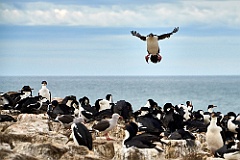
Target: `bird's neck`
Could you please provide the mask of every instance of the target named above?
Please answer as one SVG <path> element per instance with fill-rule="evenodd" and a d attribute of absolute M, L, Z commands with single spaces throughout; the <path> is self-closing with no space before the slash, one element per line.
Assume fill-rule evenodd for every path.
<path fill-rule="evenodd" d="M 128 132 L 130 131 L 125 130 L 125 136 L 123 140 L 123 144 L 124 143 L 132 139 L 133 136 Z"/>
<path fill-rule="evenodd" d="M 125 132 L 125 136 L 123 140 L 124 141 L 129 139 L 130 137 L 130 135 L 128 131 L 126 129 Z"/>
<path fill-rule="evenodd" d="M 209 113 L 213 113 L 213 108 L 209 108 L 208 111 Z"/>
<path fill-rule="evenodd" d="M 112 120 L 111 118 L 111 122 L 114 124 L 117 124 L 118 119 L 114 118 Z"/>
<path fill-rule="evenodd" d="M 216 122 L 217 124 L 217 118 L 212 118 L 210 123 L 212 124 L 210 125 L 214 125 L 217 126 Z"/>
<path fill-rule="evenodd" d="M 46 89 L 47 88 L 46 85 L 42 85 L 42 89 Z"/>

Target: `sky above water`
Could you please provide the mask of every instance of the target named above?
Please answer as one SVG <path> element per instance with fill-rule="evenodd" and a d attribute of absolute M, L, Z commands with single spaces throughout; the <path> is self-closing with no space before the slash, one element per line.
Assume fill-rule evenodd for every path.
<path fill-rule="evenodd" d="M 181 0 L 148 0 L 115 0 L 80 0 L 53 0 L 49 1 L 45 0 L 0 0 L 0 65 L 1 69 L 0 76 L 17 75 L 44 75 L 48 76 L 63 75 L 79 76 L 86 75 L 197 75 L 240 75 L 240 1 L 222 0 L 200 1 Z M 146 48 L 146 43 L 131 35 L 130 31 L 135 30 L 144 35 L 151 33 L 157 34 L 170 33 L 175 27 L 179 27 L 179 31 L 168 39 L 159 41 L 162 56 L 162 60 L 159 64 L 146 63 L 144 58 L 147 53 Z"/>

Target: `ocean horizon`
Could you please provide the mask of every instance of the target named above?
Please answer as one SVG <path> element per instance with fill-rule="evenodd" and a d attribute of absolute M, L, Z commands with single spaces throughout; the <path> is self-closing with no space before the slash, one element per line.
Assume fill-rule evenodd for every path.
<path fill-rule="evenodd" d="M 27 85 L 33 88 L 33 96 L 37 95 L 38 91 L 41 87 L 41 82 L 45 79 L 48 83 L 48 88 L 51 92 L 53 97 L 63 97 L 70 95 L 75 95 L 78 99 L 84 96 L 89 97 L 92 106 L 98 98 L 105 98 L 106 94 L 112 93 L 113 97 L 113 101 L 116 102 L 123 99 L 131 103 L 134 111 L 145 105 L 148 99 L 154 99 L 162 108 L 165 103 L 172 103 L 173 105 L 182 104 L 189 100 L 192 101 L 195 110 L 201 109 L 205 111 L 207 110 L 207 106 L 212 104 L 218 107 L 214 109 L 223 113 L 224 114 L 231 111 L 240 112 L 240 100 L 239 96 L 240 90 L 240 75 L 212 75 L 200 76 L 196 75 L 190 76 L 180 75 L 168 76 L 122 76 L 118 75 L 114 76 L 109 76 L 102 76 L 0 76 L 0 92 L 19 91 L 23 86 Z"/>

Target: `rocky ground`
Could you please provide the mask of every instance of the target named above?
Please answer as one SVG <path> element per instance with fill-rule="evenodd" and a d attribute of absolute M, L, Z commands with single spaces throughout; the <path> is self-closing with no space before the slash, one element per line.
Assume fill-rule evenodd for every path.
<path fill-rule="evenodd" d="M 115 139 L 112 141 L 108 141 L 103 137 L 97 137 L 93 132 L 93 150 L 89 151 L 87 147 L 83 146 L 78 146 L 73 143 L 73 141 L 66 143 L 71 132 L 56 122 L 49 122 L 46 114 L 41 114 L 37 115 L 12 115 L 17 118 L 17 122 L 0 122 L 0 160 L 61 160 L 65 159 L 72 160 L 84 159 L 89 160 L 100 160 L 109 159 L 118 160 L 122 159 L 131 160 L 140 160 L 169 159 L 173 160 L 177 159 L 184 160 L 192 160 L 213 159 L 207 148 L 205 141 L 205 134 L 196 134 L 197 139 L 195 141 L 187 140 L 165 140 L 167 145 L 159 143 L 158 145 L 163 149 L 163 153 L 153 149 L 142 149 L 132 148 L 124 149 L 122 146 L 122 142 L 124 135 L 124 131 L 120 124 L 109 135 Z M 93 124 L 85 124 L 89 127 Z"/>

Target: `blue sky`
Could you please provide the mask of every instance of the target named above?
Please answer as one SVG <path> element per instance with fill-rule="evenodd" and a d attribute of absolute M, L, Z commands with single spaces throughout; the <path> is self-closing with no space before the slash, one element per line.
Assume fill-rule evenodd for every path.
<path fill-rule="evenodd" d="M 0 63 L 1 71 L 0 76 L 15 75 L 86 75 L 204 75 L 240 75 L 240 18 L 239 1 L 220 0 L 205 1 L 201 0 L 197 1 L 157 0 L 151 0 L 147 1 L 139 0 L 134 1 L 124 0 L 115 1 L 109 0 L 98 1 L 100 0 L 84 1 L 70 0 L 66 1 L 56 0 L 51 1 L 41 0 L 37 1 L 33 0 L 0 0 Z M 163 59 L 159 64 L 147 64 L 144 58 L 146 54 L 146 43 L 130 35 L 130 31 L 135 30 L 144 35 L 151 33 L 159 34 L 168 33 L 178 26 L 180 27 L 179 32 L 173 35 L 170 39 L 166 39 L 159 42 Z"/>

